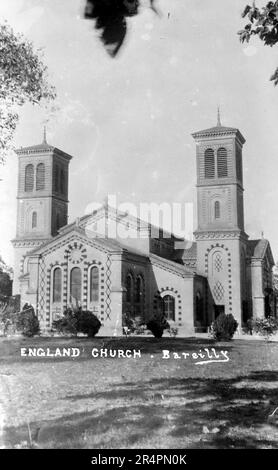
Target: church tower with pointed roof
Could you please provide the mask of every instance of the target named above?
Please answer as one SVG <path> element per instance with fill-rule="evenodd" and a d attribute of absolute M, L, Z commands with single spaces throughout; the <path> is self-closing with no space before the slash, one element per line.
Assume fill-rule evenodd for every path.
<path fill-rule="evenodd" d="M 68 169 L 71 156 L 55 147 L 48 144 L 46 138 L 46 131 L 44 127 L 43 141 L 41 144 L 22 148 L 16 150 L 18 157 L 18 178 L 17 211 L 16 237 L 13 241 L 13 245 L 15 250 L 15 265 L 22 267 L 24 255 L 29 251 L 55 236 L 60 228 L 68 223 Z M 15 281 L 14 286 L 14 292 L 18 287 Z M 19 277 L 15 275 L 15 280 Z"/>
<path fill-rule="evenodd" d="M 242 149 L 245 139 L 237 128 L 222 126 L 218 109 L 217 126 L 191 134 L 197 143 L 197 189 L 198 223 L 195 235 L 197 243 L 197 268 L 199 273 L 207 276 L 209 289 L 207 302 L 209 306 L 208 311 L 212 312 L 212 321 L 220 312 L 232 313 L 241 326 L 244 315 L 246 315 L 248 294 L 246 285 L 246 250 L 248 237 L 244 229 L 244 212 L 242 164 Z"/>

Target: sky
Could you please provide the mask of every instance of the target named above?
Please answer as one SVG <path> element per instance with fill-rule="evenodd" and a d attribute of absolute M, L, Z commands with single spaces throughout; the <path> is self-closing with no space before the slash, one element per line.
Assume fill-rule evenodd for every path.
<path fill-rule="evenodd" d="M 50 79 L 57 91 L 57 100 L 52 107 L 25 105 L 20 111 L 20 119 L 14 138 L 15 147 L 34 145 L 43 141 L 43 123 L 47 122 L 47 142 L 74 156 L 70 166 L 70 221 L 85 214 L 91 203 L 103 201 L 107 194 L 115 194 L 119 202 L 191 203 L 196 204 L 196 177 L 195 144 L 190 133 L 216 125 L 218 104 L 221 109 L 222 125 L 237 127 L 246 139 L 243 155 L 245 210 L 245 229 L 251 238 L 260 238 L 262 233 L 270 241 L 275 260 L 278 260 L 278 217 L 275 205 L 278 198 L 277 172 L 278 142 L 277 135 L 278 91 L 269 80 L 278 63 L 278 49 L 266 47 L 255 37 L 248 45 L 240 43 L 237 32 L 245 23 L 241 15 L 247 0 L 156 0 L 161 14 L 156 16 L 145 0 L 138 16 L 128 19 L 128 37 L 119 55 L 114 60 L 106 53 L 90 20 L 82 19 L 85 0 L 0 0 L 0 18 L 8 21 L 15 31 L 23 33 L 38 48 L 42 48 Z M 16 218 L 17 156 L 13 153 L 0 169 L 0 253 L 7 263 L 13 264 L 13 253 L 10 241 L 15 237 Z"/>

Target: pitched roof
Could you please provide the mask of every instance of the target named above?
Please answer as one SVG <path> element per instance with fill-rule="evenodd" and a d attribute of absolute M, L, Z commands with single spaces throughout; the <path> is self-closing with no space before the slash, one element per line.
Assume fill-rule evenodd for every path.
<path fill-rule="evenodd" d="M 103 204 L 103 205 L 91 213 L 85 215 L 79 218 L 79 222 L 78 222 L 81 227 L 85 227 L 88 221 L 92 218 L 102 215 L 109 218 L 109 216 L 113 217 L 119 221 L 123 219 L 134 224 L 138 227 L 138 225 L 143 229 L 149 230 L 150 234 L 150 238 L 158 238 L 151 235 L 154 233 L 161 232 L 165 238 L 165 240 L 183 241 L 184 240 L 180 237 L 163 229 L 162 227 L 158 227 L 149 222 L 143 220 L 127 212 L 123 212 L 107 204 Z M 73 222 L 63 227 L 59 231 L 60 233 L 68 231 L 77 223 L 74 220 Z"/>
<path fill-rule="evenodd" d="M 183 265 L 174 261 L 166 259 L 152 253 L 153 254 L 150 254 L 149 258 L 152 264 L 173 272 L 183 277 L 192 277 L 196 274 L 194 272 Z"/>
<path fill-rule="evenodd" d="M 222 126 L 223 125 L 219 125 L 209 128 L 192 133 L 193 138 L 197 138 L 213 136 L 213 137 L 220 136 L 231 135 L 235 134 L 243 144 L 245 141 L 245 139 L 241 133 L 237 128 Z"/>
<path fill-rule="evenodd" d="M 54 237 L 50 240 L 47 241 L 38 247 L 27 253 L 27 256 L 30 256 L 39 254 L 52 245 L 55 246 L 56 243 L 64 238 L 69 234 L 74 232 L 79 235 L 83 236 L 89 241 L 93 241 L 97 245 L 106 247 L 110 251 L 123 251 L 124 249 L 116 240 L 112 239 L 105 238 L 101 238 L 97 236 L 91 231 L 92 237 L 88 236 L 89 232 L 81 227 L 76 225 L 70 228 L 72 229 L 66 232 L 63 232 Z"/>
<path fill-rule="evenodd" d="M 19 155 L 33 154 L 42 153 L 46 153 L 51 152 L 65 157 L 69 160 L 72 159 L 72 156 L 54 146 L 50 145 L 45 141 L 40 144 L 31 146 L 23 147 L 19 148 L 14 151 Z"/>
<path fill-rule="evenodd" d="M 182 257 L 184 259 L 196 259 L 197 257 L 197 244 L 196 242 L 192 242 L 192 246 L 191 244 L 190 248 L 184 250 Z"/>
<path fill-rule="evenodd" d="M 253 240 L 248 240 L 247 245 L 247 255 L 248 257 L 252 257 L 262 259 L 265 257 L 267 250 L 269 250 L 271 261 L 274 264 L 273 256 L 271 250 L 269 241 L 265 239 L 257 239 Z"/>

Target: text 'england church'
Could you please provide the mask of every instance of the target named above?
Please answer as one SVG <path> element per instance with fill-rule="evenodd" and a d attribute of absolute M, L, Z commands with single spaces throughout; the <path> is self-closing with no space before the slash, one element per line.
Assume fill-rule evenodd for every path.
<path fill-rule="evenodd" d="M 197 174 L 197 227 L 193 244 L 187 249 L 176 249 L 177 238 L 173 234 L 165 238 L 161 229 L 154 237 L 151 225 L 128 214 L 123 214 L 106 205 L 68 225 L 68 179 L 71 156 L 47 143 L 45 138 L 42 144 L 23 148 L 16 151 L 19 163 L 17 225 L 16 237 L 13 241 L 15 257 L 13 294 L 21 294 L 21 306 L 27 302 L 34 306 L 43 330 L 50 330 L 52 324 L 73 301 L 97 315 L 102 323 L 101 335 L 122 335 L 123 316 L 140 317 L 146 321 L 156 315 L 163 313 L 171 325 L 177 328 L 179 337 L 205 331 L 219 313 L 232 313 L 242 328 L 250 317 L 262 317 L 270 315 L 272 307 L 272 269 L 274 262 L 269 242 L 265 239 L 249 240 L 244 228 L 244 210 L 242 160 L 242 148 L 245 140 L 238 129 L 222 126 L 219 119 L 217 126 L 192 134 L 196 142 Z M 106 223 L 119 224 L 125 232 L 125 238 L 100 236 Z"/>

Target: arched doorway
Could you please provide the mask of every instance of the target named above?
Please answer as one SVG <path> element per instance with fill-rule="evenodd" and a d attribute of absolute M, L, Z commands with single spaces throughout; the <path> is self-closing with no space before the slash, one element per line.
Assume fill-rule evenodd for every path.
<path fill-rule="evenodd" d="M 204 301 L 202 296 L 200 292 L 199 291 L 196 293 L 195 302 L 195 326 L 199 327 L 206 326 L 206 321 L 204 309 Z"/>

